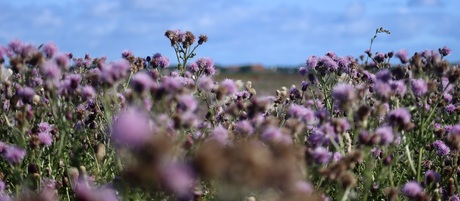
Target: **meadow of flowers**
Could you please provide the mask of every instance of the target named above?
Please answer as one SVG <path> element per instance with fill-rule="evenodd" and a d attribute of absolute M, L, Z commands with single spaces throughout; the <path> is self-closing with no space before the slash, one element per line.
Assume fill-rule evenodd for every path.
<path fill-rule="evenodd" d="M 340 56 L 331 51 L 322 56 L 310 56 L 299 70 L 305 80 L 295 86 L 272 88 L 272 96 L 260 96 L 249 81 L 225 79 L 217 82 L 213 77 L 216 73 L 212 59 L 196 56 L 197 47 L 205 44 L 208 39 L 206 35 L 195 36 L 190 32 L 169 29 L 165 34 L 176 54 L 177 66 L 170 66 L 170 59 L 159 53 L 145 57 L 137 57 L 130 51 L 124 51 L 118 61 L 90 57 L 78 58 L 69 53 L 60 52 L 54 42 L 38 46 L 15 40 L 0 47 L 0 103 L 0 201 L 13 200 L 38 200 L 43 201 L 66 200 L 91 201 L 132 200 L 248 200 L 460 200 L 458 194 L 460 174 L 459 150 L 460 146 L 460 91 L 459 86 L 460 68 L 444 59 L 451 51 L 448 47 L 411 53 L 402 50 L 395 52 L 380 52 L 372 50 L 372 43 L 379 33 L 390 33 L 378 28 L 369 48 L 362 57 Z"/>

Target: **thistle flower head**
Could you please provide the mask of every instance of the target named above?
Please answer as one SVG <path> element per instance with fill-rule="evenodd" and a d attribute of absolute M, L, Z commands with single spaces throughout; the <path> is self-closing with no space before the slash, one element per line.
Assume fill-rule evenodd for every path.
<path fill-rule="evenodd" d="M 150 61 L 150 65 L 154 68 L 165 68 L 169 66 L 170 64 L 170 62 L 168 58 L 164 56 L 163 56 L 159 53 L 157 53 L 153 55 L 153 59 Z"/>
<path fill-rule="evenodd" d="M 199 36 L 198 44 L 200 44 L 200 45 L 207 42 L 208 41 L 208 37 L 206 35 L 202 34 Z"/>
<path fill-rule="evenodd" d="M 226 94 L 228 95 L 232 95 L 236 93 L 237 91 L 238 90 L 236 85 L 234 81 L 230 79 L 225 79 L 225 80 L 221 82 L 221 86 L 226 90 Z"/>
<path fill-rule="evenodd" d="M 139 72 L 134 75 L 131 80 L 131 85 L 136 92 L 141 93 L 152 88 L 155 84 L 155 83 L 150 75 L 144 72 Z"/>
<path fill-rule="evenodd" d="M 149 119 L 147 115 L 136 108 L 128 108 L 120 114 L 113 123 L 111 135 L 112 140 L 118 145 L 122 146 L 126 145 L 131 147 L 135 147 L 143 144 L 148 141 L 152 134 L 152 128 L 149 122 Z"/>
<path fill-rule="evenodd" d="M 9 146 L 4 149 L 3 156 L 5 160 L 12 164 L 17 164 L 21 163 L 24 158 L 26 154 L 26 152 L 24 149 L 14 146 Z"/>
<path fill-rule="evenodd" d="M 423 193 L 423 189 L 419 183 L 415 181 L 411 181 L 403 185 L 401 192 L 402 190 L 403 195 L 404 195 L 410 198 L 416 198 L 419 194 Z"/>
<path fill-rule="evenodd" d="M 380 127 L 375 130 L 375 134 L 379 136 L 380 136 L 381 141 L 380 141 L 383 145 L 387 145 L 393 142 L 394 139 L 393 128 L 389 126 L 382 126 L 384 127 Z"/>
<path fill-rule="evenodd" d="M 317 56 L 313 56 L 315 55 L 311 56 L 307 59 L 306 64 L 306 66 L 310 69 L 315 69 L 318 63 L 318 59 Z"/>
<path fill-rule="evenodd" d="M 325 148 L 320 146 L 321 147 L 317 147 L 312 151 L 312 155 L 315 161 L 319 164 L 325 164 L 330 162 L 332 158 L 333 154 L 330 152 Z"/>
<path fill-rule="evenodd" d="M 55 43 L 51 42 L 47 42 L 49 43 L 44 44 L 42 48 L 43 53 L 44 53 L 47 58 L 52 58 L 58 51 L 58 49 Z"/>
<path fill-rule="evenodd" d="M 199 89 L 203 91 L 209 91 L 214 88 L 214 83 L 212 79 L 213 78 L 211 78 L 207 76 L 201 76 L 198 80 L 197 84 Z"/>
<path fill-rule="evenodd" d="M 352 85 L 343 83 L 340 83 L 335 86 L 334 87 L 332 93 L 333 98 L 341 105 L 343 106 L 347 105 L 353 101 L 356 97 L 356 93 L 354 88 Z"/>
<path fill-rule="evenodd" d="M 447 56 L 451 53 L 451 49 L 449 47 L 445 46 L 441 48 L 438 49 L 440 50 L 438 50 L 441 55 L 443 56 Z"/>
<path fill-rule="evenodd" d="M 404 49 L 403 49 L 399 51 L 394 55 L 399 59 L 400 59 L 400 60 L 402 64 L 406 64 L 409 60 L 408 59 L 408 55 L 406 50 Z"/>
<path fill-rule="evenodd" d="M 399 108 L 394 110 L 389 113 L 387 118 L 390 124 L 391 125 L 397 127 L 403 128 L 407 128 L 411 123 L 411 115 L 407 110 L 406 108 Z"/>

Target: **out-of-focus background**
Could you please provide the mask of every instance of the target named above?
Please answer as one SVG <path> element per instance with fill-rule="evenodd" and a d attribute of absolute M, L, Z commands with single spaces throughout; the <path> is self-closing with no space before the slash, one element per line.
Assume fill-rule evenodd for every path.
<path fill-rule="evenodd" d="M 299 67 L 311 55 L 323 55 L 330 50 L 340 55 L 360 56 L 369 46 L 370 40 L 377 28 L 382 27 L 391 31 L 391 35 L 382 34 L 376 39 L 373 50 L 385 52 L 406 49 L 411 56 L 416 50 L 435 49 L 446 45 L 452 49 L 452 54 L 447 58 L 454 62 L 460 60 L 460 0 L 331 0 L 327 1 L 281 0 L 123 0 L 0 0 L 0 44 L 5 45 L 14 38 L 38 45 L 52 40 L 58 45 L 61 51 L 71 52 L 78 57 L 83 57 L 86 52 L 95 57 L 106 56 L 111 60 L 118 60 L 123 50 L 129 49 L 137 56 L 146 56 L 158 52 L 168 56 L 173 63 L 175 56 L 168 39 L 164 37 L 164 32 L 169 29 L 179 29 L 183 31 L 192 31 L 195 35 L 208 34 L 209 42 L 198 49 L 198 55 L 212 58 L 216 64 L 227 66 L 259 64 L 265 67 L 284 66 Z"/>

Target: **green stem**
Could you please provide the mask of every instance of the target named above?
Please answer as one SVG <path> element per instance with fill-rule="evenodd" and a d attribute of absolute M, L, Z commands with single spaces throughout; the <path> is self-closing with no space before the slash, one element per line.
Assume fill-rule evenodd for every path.
<path fill-rule="evenodd" d="M 405 147 L 407 158 L 408 158 L 411 169 L 412 170 L 414 175 L 417 175 L 417 172 L 415 168 L 414 163 L 412 159 L 410 154 L 410 150 L 408 145 L 405 146 Z"/>
<path fill-rule="evenodd" d="M 420 181 L 420 175 L 422 163 L 423 147 L 422 147 L 420 148 L 419 149 L 419 154 L 417 171 L 417 176 L 416 174 L 417 181 Z"/>

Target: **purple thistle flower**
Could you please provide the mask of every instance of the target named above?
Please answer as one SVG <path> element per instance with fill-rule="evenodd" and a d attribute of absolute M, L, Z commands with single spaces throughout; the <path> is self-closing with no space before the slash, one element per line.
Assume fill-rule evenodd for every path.
<path fill-rule="evenodd" d="M 303 106 L 295 104 L 291 104 L 288 111 L 288 114 L 295 118 L 298 118 L 303 120 L 307 122 L 308 123 L 314 123 L 315 121 L 315 115 L 314 111 Z"/>
<path fill-rule="evenodd" d="M 295 188 L 299 191 L 304 193 L 309 194 L 313 192 L 313 188 L 314 188 L 311 183 L 310 183 L 306 181 L 299 181 L 295 182 Z"/>
<path fill-rule="evenodd" d="M 325 164 L 331 161 L 332 157 L 332 153 L 327 150 L 326 148 L 322 147 L 317 147 L 312 151 L 312 155 L 315 161 L 319 164 Z"/>
<path fill-rule="evenodd" d="M 292 143 L 292 139 L 288 136 L 283 133 L 280 128 L 272 126 L 269 126 L 262 132 L 261 137 L 264 141 L 273 142 L 280 142 L 288 144 Z"/>
<path fill-rule="evenodd" d="M 5 188 L 5 184 L 4 181 L 0 180 L 0 193 L 4 192 Z"/>
<path fill-rule="evenodd" d="M 189 200 L 193 196 L 193 192 L 195 184 L 195 181 L 193 171 L 187 166 L 183 164 L 170 164 L 164 165 L 161 169 L 161 177 L 166 188 L 166 189 L 174 194 L 179 198 L 183 198 L 180 200 Z"/>
<path fill-rule="evenodd" d="M 133 54 L 131 50 L 124 50 L 122 53 L 122 58 L 127 59 L 132 56 L 133 56 Z"/>
<path fill-rule="evenodd" d="M 254 131 L 254 129 L 251 123 L 247 120 L 244 120 L 236 122 L 235 127 L 235 131 L 241 134 L 250 135 L 252 135 Z"/>
<path fill-rule="evenodd" d="M 83 98 L 83 99 L 87 100 L 94 99 L 96 95 L 96 93 L 95 89 L 91 86 L 84 86 L 82 89 L 81 93 Z"/>
<path fill-rule="evenodd" d="M 9 146 L 5 143 L 1 141 L 0 142 L 0 153 L 3 153 L 5 150 L 6 152 L 6 150 Z"/>
<path fill-rule="evenodd" d="M 437 140 L 432 143 L 432 144 L 436 149 L 436 151 L 437 155 L 442 156 L 444 156 L 450 153 L 450 149 L 444 142 L 440 140 Z"/>
<path fill-rule="evenodd" d="M 26 154 L 26 152 L 24 149 L 14 146 L 8 146 L 4 151 L 3 155 L 4 155 L 5 160 L 12 164 L 17 164 L 21 163 L 24 158 Z"/>
<path fill-rule="evenodd" d="M 308 71 L 309 70 L 305 67 L 300 67 L 298 71 L 300 75 L 304 76 L 307 75 Z"/>
<path fill-rule="evenodd" d="M 43 53 L 44 53 L 47 58 L 52 58 L 58 51 L 58 49 L 55 43 L 51 42 L 47 42 L 49 43 L 44 44 L 42 48 Z"/>
<path fill-rule="evenodd" d="M 403 80 L 397 80 L 393 81 L 390 81 L 390 87 L 394 95 L 404 96 L 406 92 L 407 88 Z"/>
<path fill-rule="evenodd" d="M 50 133 L 48 132 L 41 132 L 37 135 L 41 143 L 42 144 L 46 146 L 50 146 L 52 144 L 53 140 L 53 139 Z"/>
<path fill-rule="evenodd" d="M 35 92 L 34 89 L 33 89 L 29 87 L 25 87 L 21 89 L 18 92 L 18 96 L 21 97 L 24 102 L 27 103 L 31 104 L 33 101 L 33 97 L 35 96 Z"/>
<path fill-rule="evenodd" d="M 382 152 L 382 150 L 376 147 L 373 147 L 370 152 L 372 156 L 376 157 L 377 158 L 381 158 Z"/>
<path fill-rule="evenodd" d="M 120 79 L 126 76 L 128 73 L 130 69 L 130 65 L 128 61 L 124 60 L 119 60 L 121 61 L 114 62 L 110 64 L 111 66 L 110 71 L 111 69 L 112 73 L 115 77 L 115 79 Z"/>
<path fill-rule="evenodd" d="M 387 83 L 379 81 L 376 81 L 373 86 L 373 88 L 377 94 L 381 97 L 386 98 L 390 97 L 392 90 L 391 91 L 391 86 Z"/>
<path fill-rule="evenodd" d="M 295 118 L 297 118 L 301 117 L 305 114 L 306 114 L 307 107 L 306 109 L 304 106 L 295 104 L 291 104 L 288 111 L 288 114 Z"/>
<path fill-rule="evenodd" d="M 456 106 L 452 104 L 447 104 L 449 105 L 445 106 L 445 110 L 449 113 L 451 113 L 455 112 L 456 108 Z"/>
<path fill-rule="evenodd" d="M 177 77 L 165 76 L 161 79 L 161 86 L 167 91 L 172 92 L 176 91 L 182 87 L 182 84 L 180 78 Z"/>
<path fill-rule="evenodd" d="M 380 127 L 375 130 L 375 134 L 381 137 L 381 142 L 383 145 L 387 145 L 393 142 L 394 138 L 393 132 L 393 128 L 389 126 L 382 126 L 384 127 Z"/>
<path fill-rule="evenodd" d="M 151 76 L 148 74 L 144 72 L 139 72 L 134 75 L 131 80 L 131 85 L 136 92 L 141 93 L 152 88 L 155 84 Z"/>
<path fill-rule="evenodd" d="M 45 122 L 42 122 L 38 124 L 38 131 L 41 132 L 51 132 L 52 130 L 52 129 L 49 123 Z"/>
<path fill-rule="evenodd" d="M 168 58 L 164 56 L 163 56 L 159 53 L 157 53 L 153 55 L 153 60 L 151 61 L 151 65 L 152 64 L 154 68 L 159 68 L 157 67 L 164 68 L 165 68 L 169 66 L 170 64 L 170 62 Z"/>
<path fill-rule="evenodd" d="M 51 61 L 53 60 L 48 60 L 43 66 L 42 64 L 41 71 L 42 75 L 47 79 L 52 80 L 60 79 L 61 74 L 61 70 L 60 69 L 56 63 L 57 62 Z"/>
<path fill-rule="evenodd" d="M 441 48 L 439 48 L 439 52 L 443 57 L 449 55 L 451 53 L 451 49 L 449 47 L 445 46 Z"/>
<path fill-rule="evenodd" d="M 376 82 L 376 78 L 375 74 L 372 73 L 366 70 L 365 70 L 361 73 L 363 73 L 363 78 L 365 78 L 371 83 L 372 83 Z"/>
<path fill-rule="evenodd" d="M 337 58 L 337 56 L 335 52 L 330 51 L 328 52 L 324 55 L 334 60 L 338 59 Z"/>
<path fill-rule="evenodd" d="M 327 68 L 330 72 L 334 72 L 339 69 L 337 68 L 339 67 L 337 63 L 338 62 L 335 62 L 332 58 L 328 56 L 323 56 L 325 57 L 320 57 L 319 62 L 317 62 L 327 67 Z"/>
<path fill-rule="evenodd" d="M 187 70 L 192 73 L 196 73 L 200 70 L 198 64 L 197 66 L 196 62 L 192 62 L 187 65 Z"/>
<path fill-rule="evenodd" d="M 454 129 L 451 129 L 455 126 L 449 125 L 445 125 L 444 128 L 445 132 L 449 133 Z M 460 133 L 458 132 L 456 132 L 453 134 L 460 135 Z M 457 128 L 456 130 L 458 130 Z M 458 126 L 457 127 L 458 129 Z"/>
<path fill-rule="evenodd" d="M 318 63 L 318 59 L 317 57 L 313 55 L 314 56 L 311 56 L 307 59 L 306 64 L 306 66 L 310 69 L 315 69 Z"/>
<path fill-rule="evenodd" d="M 385 58 L 386 55 L 383 53 L 378 53 L 374 56 L 374 60 L 378 63 L 384 62 Z"/>
<path fill-rule="evenodd" d="M 222 144 L 227 144 L 228 142 L 228 136 L 229 138 L 228 130 L 223 127 L 224 126 L 218 125 L 220 126 L 215 127 L 213 131 L 211 133 L 211 137 L 216 140 Z"/>
<path fill-rule="evenodd" d="M 118 199 L 114 190 L 108 187 L 104 187 L 96 188 L 92 187 L 93 185 L 83 179 L 77 182 L 75 186 L 75 195 L 77 200 L 83 200 L 104 201 L 118 201 Z"/>
<path fill-rule="evenodd" d="M 422 79 L 412 79 L 411 82 L 412 90 L 415 96 L 419 96 L 418 97 L 423 95 L 428 91 L 428 87 L 426 82 Z"/>
<path fill-rule="evenodd" d="M 339 152 L 334 152 L 333 155 L 332 159 L 335 163 L 336 162 L 340 161 L 343 157 L 343 155 Z"/>
<path fill-rule="evenodd" d="M 203 91 L 210 91 L 214 88 L 214 84 L 213 79 L 207 76 L 201 76 L 198 80 L 197 82 L 198 88 L 199 89 Z"/>
<path fill-rule="evenodd" d="M 80 83 L 81 79 L 82 79 L 80 74 L 71 74 L 66 77 L 66 79 L 70 80 L 69 81 L 69 88 L 70 86 L 69 90 L 73 90 L 77 89 Z"/>
<path fill-rule="evenodd" d="M 418 195 L 422 193 L 423 193 L 423 189 L 418 182 L 414 181 L 411 181 L 407 183 L 402 187 L 402 191 L 403 195 L 404 195 L 410 198 L 414 198 Z"/>
<path fill-rule="evenodd" d="M 377 80 L 382 82 L 387 83 L 390 81 L 392 76 L 390 71 L 388 69 L 384 69 L 379 71 L 375 74 Z"/>
<path fill-rule="evenodd" d="M 356 95 L 354 87 L 351 85 L 349 84 L 341 83 L 334 86 L 332 93 L 333 98 L 340 104 L 346 104 L 352 101 L 356 98 Z"/>
<path fill-rule="evenodd" d="M 408 61 L 407 55 L 408 57 L 408 55 L 406 50 L 404 49 L 403 49 L 399 51 L 394 55 L 398 58 L 399 58 L 402 64 L 406 64 Z"/>
<path fill-rule="evenodd" d="M 6 194 L 0 193 L 0 201 L 12 201 L 13 200 L 10 196 Z"/>
<path fill-rule="evenodd" d="M 456 194 L 454 195 L 449 198 L 449 201 L 460 201 L 460 197 Z"/>
<path fill-rule="evenodd" d="M 111 137 L 114 142 L 119 145 L 126 145 L 134 147 L 138 146 L 146 142 L 150 137 L 152 133 L 152 129 L 149 123 L 149 119 L 147 115 L 139 110 L 134 108 L 129 108 L 121 113 L 118 117 L 113 123 Z"/>
<path fill-rule="evenodd" d="M 206 75 L 211 76 L 215 74 L 215 72 L 214 63 L 212 59 L 203 57 L 196 60 L 196 64 L 198 65 L 199 69 L 203 69 L 203 71 Z"/>
<path fill-rule="evenodd" d="M 437 183 L 439 183 L 441 179 L 441 178 L 440 174 L 432 170 L 428 170 L 427 172 L 426 170 L 425 177 L 425 184 L 428 185 L 432 183 L 432 182 Z"/>
<path fill-rule="evenodd" d="M 301 86 L 302 91 L 306 91 L 310 85 L 311 83 L 306 81 L 302 81 Z"/>
<path fill-rule="evenodd" d="M 183 95 L 179 97 L 178 104 L 178 108 L 182 109 L 184 111 L 195 111 L 197 109 L 198 105 L 198 104 L 194 96 L 190 95 Z"/>
<path fill-rule="evenodd" d="M 343 72 L 348 73 L 349 71 L 349 66 L 351 62 L 351 61 L 353 58 L 348 56 L 346 57 L 340 57 L 337 59 L 337 63 L 339 67 Z"/>
<path fill-rule="evenodd" d="M 21 53 L 23 48 L 25 44 L 21 41 L 17 39 L 13 40 L 8 44 L 9 49 L 13 51 L 15 54 L 19 54 Z"/>
<path fill-rule="evenodd" d="M 315 147 L 323 145 L 327 140 L 328 139 L 325 139 L 324 133 L 323 133 L 318 129 L 314 129 L 310 135 L 307 140 L 308 144 L 312 146 L 313 147 Z"/>
<path fill-rule="evenodd" d="M 234 95 L 237 91 L 238 90 L 236 85 L 234 81 L 230 79 L 225 79 L 225 80 L 221 82 L 221 86 L 225 89 L 226 89 L 226 94 L 229 95 Z"/>
<path fill-rule="evenodd" d="M 411 123 L 411 115 L 407 110 L 406 108 L 399 108 L 390 112 L 387 117 L 389 122 L 392 126 L 401 126 L 403 127 Z"/>

